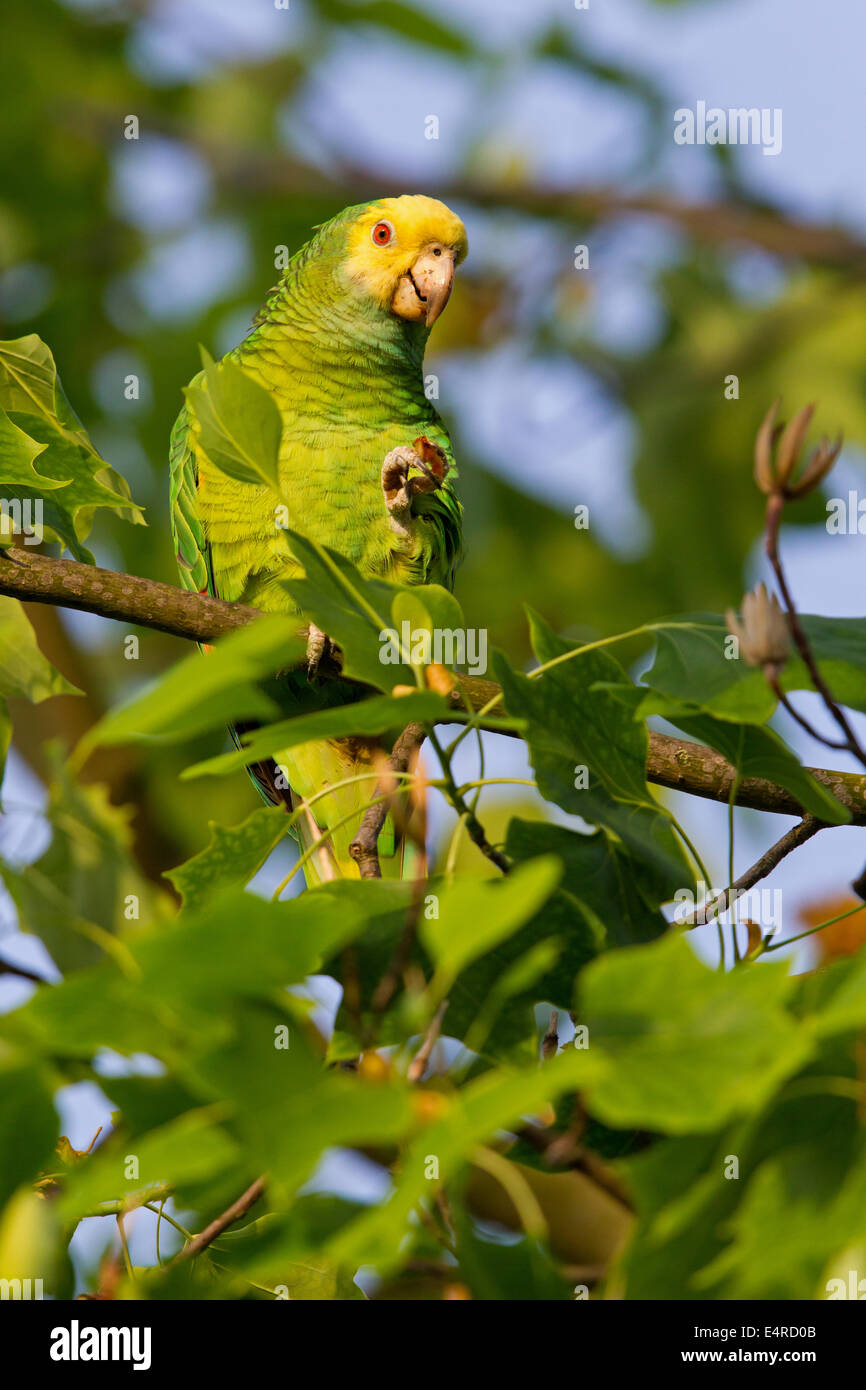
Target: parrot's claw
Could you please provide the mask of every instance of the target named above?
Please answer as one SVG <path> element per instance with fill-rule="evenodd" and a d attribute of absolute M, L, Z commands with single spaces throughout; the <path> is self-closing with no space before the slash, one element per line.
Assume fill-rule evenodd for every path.
<path fill-rule="evenodd" d="M 330 654 L 333 649 L 331 641 L 322 630 L 310 623 L 308 631 L 307 644 L 307 669 L 309 679 L 316 678 L 319 666 L 325 656 Z"/>
<path fill-rule="evenodd" d="M 438 490 L 446 478 L 450 467 L 444 451 L 430 441 L 424 435 L 415 440 L 412 446 L 401 446 L 391 450 L 385 458 L 381 473 L 381 483 L 386 507 L 398 529 L 404 530 L 411 517 L 412 500 L 414 496 Z"/>

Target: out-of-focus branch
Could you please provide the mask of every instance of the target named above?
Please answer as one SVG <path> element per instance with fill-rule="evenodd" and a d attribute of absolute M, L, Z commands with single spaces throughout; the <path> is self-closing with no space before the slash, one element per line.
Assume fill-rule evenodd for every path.
<path fill-rule="evenodd" d="M 248 624 L 261 614 L 252 608 L 186 592 L 172 586 L 71 561 L 55 559 L 11 548 L 0 553 L 0 593 L 31 601 L 74 608 L 195 641 L 211 642 Z M 722 756 L 704 745 L 650 732 L 647 779 L 661 786 L 728 803 L 737 772 Z M 736 785 L 736 805 L 802 817 L 805 811 L 789 792 L 764 779 L 745 778 Z M 866 825 L 866 776 L 819 768 L 808 770 L 851 812 L 853 824 Z M 477 677 L 461 676 L 452 700 L 456 712 L 465 710 L 464 697 L 478 711 L 500 692 L 497 684 Z M 328 668 L 320 667 L 320 675 L 327 678 Z"/>
<path fill-rule="evenodd" d="M 774 209 L 730 201 L 691 203 L 661 191 L 630 193 L 606 186 L 584 187 L 573 191 L 533 184 L 496 183 L 476 177 L 460 177 L 438 187 L 437 195 L 448 201 L 469 202 L 481 207 L 512 209 L 576 225 L 630 215 L 657 217 L 674 224 L 696 239 L 714 244 L 746 243 L 783 257 L 839 266 L 866 273 L 866 243 L 843 228 L 795 220 Z M 298 157 L 202 134 L 161 112 L 149 110 L 141 113 L 142 124 L 153 131 L 192 143 L 209 164 L 219 181 L 240 193 L 332 196 L 341 205 L 379 196 L 392 180 L 386 172 L 351 164 L 335 156 L 327 170 L 313 166 Z M 123 112 L 78 100 L 62 106 L 63 121 L 90 137 L 102 141 L 115 140 L 122 124 Z M 401 192 L 430 192 L 423 176 L 417 186 L 403 178 Z"/>

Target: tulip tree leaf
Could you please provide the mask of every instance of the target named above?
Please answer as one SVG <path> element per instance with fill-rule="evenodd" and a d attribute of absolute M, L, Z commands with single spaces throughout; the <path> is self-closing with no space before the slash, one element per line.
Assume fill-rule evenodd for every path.
<path fill-rule="evenodd" d="M 685 705 L 736 723 L 765 723 L 775 709 L 776 700 L 762 672 L 735 655 L 724 618 L 710 614 L 696 614 L 653 625 L 658 640 L 654 660 L 641 679 L 650 692 L 640 710 L 641 715 L 664 714 Z M 866 710 L 866 618 L 829 618 L 808 615 L 800 618 L 823 676 L 838 701 L 854 709 Z M 781 675 L 781 685 L 787 692 L 814 688 L 807 669 L 794 650 Z"/>
<path fill-rule="evenodd" d="M 11 460 L 13 475 L 7 478 L 0 463 L 0 480 L 9 484 L 21 501 L 41 502 L 45 534 L 67 544 L 79 558 L 91 559 L 80 543 L 88 535 L 96 508 L 106 508 L 138 524 L 144 524 L 140 508 L 132 501 L 126 481 L 99 455 L 64 394 L 51 350 L 37 335 L 0 342 L 0 404 L 6 421 L 19 431 Z M 38 457 L 38 472 L 31 478 L 21 464 L 29 451 L 31 464 Z M 42 490 L 52 491 L 51 498 L 41 498 Z"/>
<path fill-rule="evenodd" d="M 663 901 L 692 880 L 691 872 L 667 817 L 648 790 L 645 779 L 649 734 L 615 695 L 601 687 L 607 682 L 624 683 L 625 672 L 609 653 L 595 649 L 559 662 L 538 678 L 515 673 L 499 653 L 496 662 L 508 712 L 528 721 L 528 743 L 533 767 L 542 796 L 590 823 L 606 827 L 618 836 L 640 867 L 646 889 Z M 557 637 L 539 617 L 530 615 L 534 650 L 542 664 L 566 656 L 575 646 Z"/>
<path fill-rule="evenodd" d="M 280 495 L 279 457 L 282 434 L 282 415 L 271 393 L 230 358 L 217 363 L 202 349 L 203 371 L 185 391 L 191 417 L 195 451 L 203 454 L 211 464 L 237 482 L 255 486 L 267 486 Z"/>

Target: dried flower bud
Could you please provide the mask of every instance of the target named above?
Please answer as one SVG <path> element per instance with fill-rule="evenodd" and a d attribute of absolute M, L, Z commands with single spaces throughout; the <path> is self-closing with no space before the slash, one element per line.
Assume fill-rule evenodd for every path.
<path fill-rule="evenodd" d="M 775 465 L 776 486 L 778 490 L 785 491 L 798 461 L 805 437 L 815 409 L 814 403 L 801 409 L 784 428 L 776 444 Z"/>
<path fill-rule="evenodd" d="M 744 596 L 742 603 L 742 621 L 738 620 L 735 610 L 727 610 L 726 619 L 729 632 L 738 639 L 740 652 L 747 664 L 757 667 L 782 667 L 787 660 L 790 649 L 790 636 L 786 618 L 775 595 L 769 595 L 763 582 Z"/>
<path fill-rule="evenodd" d="M 777 398 L 764 418 L 758 431 L 755 442 L 754 467 L 754 474 L 756 482 L 761 491 L 769 496 L 775 490 L 775 477 L 773 463 L 773 452 L 781 427 L 776 424 L 776 415 L 781 401 Z"/>
<path fill-rule="evenodd" d="M 777 398 L 762 422 L 755 439 L 754 475 L 758 487 L 767 496 L 777 495 L 790 499 L 802 497 L 815 489 L 833 465 L 842 447 L 841 434 L 833 446 L 825 436 L 814 451 L 797 481 L 792 481 L 807 432 L 815 410 L 814 404 L 807 405 L 799 411 L 786 427 L 776 421 L 779 402 Z"/>
<path fill-rule="evenodd" d="M 820 445 L 813 451 L 807 464 L 796 485 L 788 490 L 790 495 L 796 499 L 806 495 L 817 487 L 833 466 L 842 448 L 843 439 L 841 433 L 833 444 L 823 435 Z"/>

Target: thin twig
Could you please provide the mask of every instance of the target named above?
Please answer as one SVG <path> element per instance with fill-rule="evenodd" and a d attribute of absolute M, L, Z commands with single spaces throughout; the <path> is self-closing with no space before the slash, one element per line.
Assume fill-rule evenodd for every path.
<path fill-rule="evenodd" d="M 0 974 L 8 974 L 38 984 L 44 984 L 48 983 L 45 978 L 5 960 L 3 958 L 0 962 Z"/>
<path fill-rule="evenodd" d="M 230 1226 L 242 1217 L 263 1195 L 267 1179 L 262 1175 L 224 1212 L 212 1222 L 180 1251 L 172 1263 L 176 1263 L 199 1254 L 215 1240 Z"/>
<path fill-rule="evenodd" d="M 775 492 L 768 498 L 765 529 L 765 550 L 774 572 L 786 611 L 792 637 L 811 679 L 827 710 L 841 731 L 844 741 L 841 745 L 825 738 L 811 729 L 799 716 L 795 716 L 814 736 L 827 746 L 834 748 L 845 747 L 866 768 L 866 752 L 861 746 L 847 718 L 838 704 L 823 677 L 803 627 L 787 582 L 779 551 L 779 530 L 786 500 L 782 492 Z"/>
<path fill-rule="evenodd" d="M 543 1060 L 547 1060 L 555 1056 L 558 1050 L 559 1043 L 558 1032 L 558 1010 L 552 1010 L 548 1027 L 542 1040 L 541 1050 Z"/>
<path fill-rule="evenodd" d="M 389 809 L 388 798 L 367 807 L 360 827 L 349 848 L 350 856 L 357 862 L 361 878 L 381 878 L 381 870 L 378 857 L 378 840 Z M 420 748 L 425 736 L 425 729 L 420 723 L 409 723 L 399 737 L 386 763 L 385 770 L 374 791 L 374 797 L 389 797 L 395 787 L 395 775 L 406 772 L 413 756 Z"/>
<path fill-rule="evenodd" d="M 677 926 L 690 928 L 711 922 L 724 912 L 733 898 L 749 889 L 766 876 L 789 854 L 827 826 L 812 816 L 806 816 L 799 824 L 790 830 L 766 851 L 764 855 L 716 897 L 684 919 L 677 919 Z"/>
<path fill-rule="evenodd" d="M 433 1049 L 439 1037 L 443 1018 L 448 1007 L 448 999 L 441 1002 L 429 1026 L 418 1052 L 409 1064 L 407 1071 L 407 1078 L 410 1084 L 414 1084 L 422 1078 Z"/>
<path fill-rule="evenodd" d="M 420 878 L 413 881 L 412 896 L 403 930 L 384 973 L 377 985 L 371 1000 L 371 1012 L 377 1016 L 383 1014 L 388 1007 L 397 989 L 411 958 L 412 950 L 416 937 L 421 908 L 427 883 L 426 879 Z"/>

